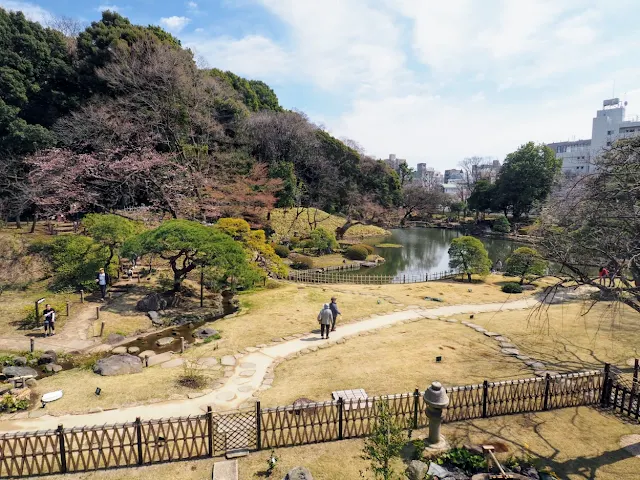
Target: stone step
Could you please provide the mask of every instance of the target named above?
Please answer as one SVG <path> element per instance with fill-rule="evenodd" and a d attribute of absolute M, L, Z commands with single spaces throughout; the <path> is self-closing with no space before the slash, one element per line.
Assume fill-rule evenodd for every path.
<path fill-rule="evenodd" d="M 239 449 L 234 449 L 226 451 L 225 457 L 229 460 L 237 458 L 246 457 L 249 453 L 249 449 L 247 448 L 237 448 Z"/>
<path fill-rule="evenodd" d="M 214 463 L 212 474 L 212 480 L 238 480 L 238 465 L 237 460 L 228 460 Z"/>

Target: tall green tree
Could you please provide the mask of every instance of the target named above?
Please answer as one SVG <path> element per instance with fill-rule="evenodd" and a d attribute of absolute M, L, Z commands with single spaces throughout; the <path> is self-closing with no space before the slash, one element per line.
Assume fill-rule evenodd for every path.
<path fill-rule="evenodd" d="M 156 255 L 168 262 L 174 275 L 173 286 L 173 292 L 177 293 L 181 291 L 183 281 L 189 273 L 198 267 L 214 267 L 231 275 L 233 271 L 241 268 L 248 269 L 246 255 L 241 245 L 228 235 L 214 228 L 186 220 L 171 220 L 164 223 L 156 229 L 146 231 L 126 242 L 123 249 L 123 254 L 134 253 L 141 255 Z"/>
<path fill-rule="evenodd" d="M 374 475 L 375 479 L 390 480 L 394 478 L 394 471 L 392 467 L 391 462 L 394 458 L 399 457 L 406 442 L 406 436 L 402 426 L 397 423 L 392 415 L 388 402 L 381 400 L 376 403 L 376 421 L 370 436 L 365 439 L 362 458 L 370 462 L 370 467 Z"/>
<path fill-rule="evenodd" d="M 83 223 L 88 234 L 93 239 L 108 250 L 109 254 L 105 260 L 104 271 L 108 271 L 109 266 L 114 258 L 119 254 L 119 251 L 126 241 L 141 230 L 141 225 L 126 218 L 117 215 L 109 214 L 88 214 L 83 218 Z"/>
<path fill-rule="evenodd" d="M 484 276 L 488 274 L 490 270 L 491 264 L 487 251 L 481 241 L 477 238 L 470 236 L 463 236 L 452 240 L 448 253 L 450 258 L 449 263 L 450 268 L 457 269 L 462 273 L 466 274 L 470 283 L 474 274 Z"/>
<path fill-rule="evenodd" d="M 507 213 L 510 209 L 515 219 L 529 213 L 535 203 L 544 201 L 548 196 L 556 178 L 561 169 L 561 160 L 555 157 L 553 150 L 542 144 L 535 145 L 532 141 L 520 147 L 517 151 L 507 155 L 496 183 L 497 197 L 500 207 Z"/>
<path fill-rule="evenodd" d="M 520 284 L 524 283 L 525 279 L 531 276 L 543 276 L 546 272 L 548 264 L 535 249 L 527 247 L 522 247 L 515 250 L 506 260 L 506 273 L 520 277 Z"/>
<path fill-rule="evenodd" d="M 475 184 L 472 192 L 467 201 L 468 207 L 476 213 L 476 220 L 483 214 L 493 208 L 497 199 L 497 189 L 495 184 L 491 184 L 488 180 L 478 180 Z"/>

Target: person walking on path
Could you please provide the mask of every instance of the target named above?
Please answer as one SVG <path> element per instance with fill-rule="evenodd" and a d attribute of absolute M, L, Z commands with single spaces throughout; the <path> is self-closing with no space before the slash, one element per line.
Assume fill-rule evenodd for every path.
<path fill-rule="evenodd" d="M 54 309 L 52 308 L 50 304 L 47 304 L 45 310 L 43 311 L 44 323 L 44 327 L 45 337 L 51 335 L 55 335 L 55 318 L 56 314 Z"/>
<path fill-rule="evenodd" d="M 605 279 L 609 277 L 609 273 L 607 269 L 605 267 L 601 267 L 599 271 L 599 283 L 600 285 L 604 285 L 605 281 Z"/>
<path fill-rule="evenodd" d="M 332 324 L 331 331 L 335 331 L 336 329 L 336 322 L 338 315 L 342 315 L 338 308 L 337 303 L 337 298 L 332 296 L 330 305 L 330 309 L 332 313 Z"/>
<path fill-rule="evenodd" d="M 330 308 L 329 304 L 324 304 L 322 309 L 318 315 L 318 321 L 321 326 L 321 338 L 325 338 L 328 339 L 329 337 L 330 330 L 333 319 L 333 315 Z"/>
<path fill-rule="evenodd" d="M 100 289 L 101 295 L 101 301 L 105 301 L 106 294 L 108 281 L 109 280 L 108 275 L 105 271 L 102 267 L 96 277 L 96 281 L 98 284 Z"/>

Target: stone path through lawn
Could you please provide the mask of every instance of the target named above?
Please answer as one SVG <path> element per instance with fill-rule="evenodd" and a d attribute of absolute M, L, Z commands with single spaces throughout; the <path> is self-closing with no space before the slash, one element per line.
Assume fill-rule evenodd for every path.
<path fill-rule="evenodd" d="M 234 410 L 255 400 L 254 394 L 263 389 L 268 388 L 273 380 L 273 366 L 289 357 L 297 355 L 301 352 L 324 348 L 333 343 L 343 343 L 349 338 L 402 323 L 424 319 L 452 321 L 446 318 L 454 315 L 529 309 L 537 305 L 538 301 L 531 297 L 511 302 L 486 304 L 452 305 L 429 309 L 411 305 L 405 309 L 382 315 L 373 315 L 367 319 L 341 326 L 337 331 L 332 333 L 330 340 L 322 340 L 317 332 L 298 337 L 287 337 L 284 342 L 262 348 L 239 359 L 232 356 L 223 358 L 223 365 L 228 362 L 228 369 L 225 373 L 224 383 L 216 390 L 201 397 L 122 408 L 88 414 L 55 416 L 47 415 L 37 418 L 15 419 L 0 422 L 0 431 L 26 431 L 54 429 L 61 423 L 66 427 L 86 426 L 129 422 L 138 417 L 145 419 L 174 417 L 200 414 L 210 406 L 216 411 Z"/>

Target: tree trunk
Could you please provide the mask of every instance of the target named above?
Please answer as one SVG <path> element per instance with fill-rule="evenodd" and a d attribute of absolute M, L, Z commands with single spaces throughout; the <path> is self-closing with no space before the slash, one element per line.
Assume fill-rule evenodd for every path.
<path fill-rule="evenodd" d="M 109 256 L 104 266 L 105 272 L 107 272 L 109 271 L 109 267 L 113 259 L 115 253 L 113 247 L 114 246 L 109 246 Z M 119 270 L 119 265 L 118 268 Z"/>
<path fill-rule="evenodd" d="M 34 215 L 30 231 L 30 233 L 34 234 L 33 233 L 35 232 L 37 220 L 38 218 L 38 214 L 36 213 L 34 213 Z"/>
<path fill-rule="evenodd" d="M 467 273 L 467 275 L 469 283 L 473 282 L 472 281 L 472 278 L 471 273 Z"/>
<path fill-rule="evenodd" d="M 21 219 L 19 213 L 16 217 L 16 221 L 15 221 L 17 230 L 18 229 L 22 229 Z"/>

